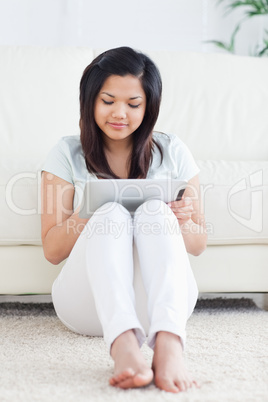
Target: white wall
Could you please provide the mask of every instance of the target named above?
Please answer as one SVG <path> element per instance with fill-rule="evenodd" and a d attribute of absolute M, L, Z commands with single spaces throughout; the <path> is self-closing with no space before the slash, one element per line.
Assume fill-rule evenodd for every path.
<path fill-rule="evenodd" d="M 0 45 L 4 45 L 87 46 L 97 48 L 108 48 L 123 45 L 128 45 L 138 49 L 196 51 L 220 51 L 212 45 L 203 42 L 208 39 L 228 40 L 235 24 L 237 13 L 223 19 L 223 6 L 217 6 L 219 0 L 75 0 L 0 0 Z M 248 54 L 249 44 L 256 43 L 263 29 L 260 22 L 256 21 L 252 24 L 247 24 L 239 36 L 237 54 Z"/>

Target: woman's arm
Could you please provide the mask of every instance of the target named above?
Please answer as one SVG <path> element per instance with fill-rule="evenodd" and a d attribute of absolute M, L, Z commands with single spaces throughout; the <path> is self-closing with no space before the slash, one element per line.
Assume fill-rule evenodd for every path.
<path fill-rule="evenodd" d="M 47 260 L 56 265 L 68 257 L 76 241 L 88 220 L 79 218 L 78 211 L 73 212 L 74 185 L 48 172 L 43 172 L 42 175 L 41 200 L 42 200 L 41 231 L 44 254 Z"/>
<path fill-rule="evenodd" d="M 182 200 L 168 203 L 178 220 L 184 240 L 187 252 L 196 256 L 201 254 L 206 249 L 207 239 L 206 226 L 202 202 L 200 195 L 199 177 L 197 175 L 189 181 Z"/>

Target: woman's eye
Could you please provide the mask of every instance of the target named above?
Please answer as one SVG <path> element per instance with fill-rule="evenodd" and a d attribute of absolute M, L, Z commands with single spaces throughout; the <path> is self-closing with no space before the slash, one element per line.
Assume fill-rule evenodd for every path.
<path fill-rule="evenodd" d="M 130 104 L 128 105 L 132 108 L 138 108 L 140 105 L 141 104 L 135 105 Z"/>
<path fill-rule="evenodd" d="M 102 99 L 103 103 L 106 105 L 111 105 L 115 102 L 111 101 L 108 101 L 104 99 Z M 137 105 L 129 104 L 128 103 L 129 107 L 133 108 L 137 108 L 141 105 L 139 104 Z"/>
<path fill-rule="evenodd" d="M 110 102 L 103 99 L 102 100 L 105 105 L 112 105 L 113 103 L 111 100 Z"/>

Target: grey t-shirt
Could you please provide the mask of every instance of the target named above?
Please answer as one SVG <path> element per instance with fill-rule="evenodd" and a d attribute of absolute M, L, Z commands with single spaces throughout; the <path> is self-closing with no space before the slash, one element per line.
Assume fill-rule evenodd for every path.
<path fill-rule="evenodd" d="M 81 204 L 83 190 L 86 182 L 90 180 L 98 180 L 96 175 L 89 173 L 86 167 L 85 161 L 79 135 L 76 136 L 68 136 L 61 138 L 57 144 L 51 150 L 45 162 L 42 170 L 46 171 L 53 174 L 74 185 L 75 189 L 74 208 Z M 162 147 L 163 153 L 163 160 L 161 164 L 161 156 L 157 147 L 154 147 L 153 158 L 147 174 L 147 179 L 153 179 L 176 178 L 184 181 L 188 181 L 193 177 L 199 173 L 199 169 L 195 162 L 193 157 L 188 148 L 176 135 L 166 134 L 154 131 L 153 136 L 154 140 Z"/>

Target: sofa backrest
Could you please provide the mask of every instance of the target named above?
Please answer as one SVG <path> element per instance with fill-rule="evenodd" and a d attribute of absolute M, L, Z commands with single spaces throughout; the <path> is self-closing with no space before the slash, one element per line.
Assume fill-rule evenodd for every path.
<path fill-rule="evenodd" d="M 267 142 L 268 124 L 268 59 L 253 58 L 219 54 L 162 52 L 147 52 L 159 67 L 163 81 L 163 99 L 160 115 L 156 128 L 161 131 L 177 134 L 190 148 L 196 159 L 253 160 L 268 160 L 268 147 L 262 146 Z M 1 143 L 0 156 L 26 159 L 34 157 L 41 161 L 60 136 L 79 134 L 79 83 L 83 70 L 99 52 L 86 48 L 0 47 L 0 78 L 1 82 L 0 101 L 0 127 Z"/>
<path fill-rule="evenodd" d="M 184 141 L 188 144 L 196 159 L 204 160 L 208 159 L 219 160 L 268 160 L 268 143 L 267 139 L 268 129 L 268 58 L 239 57 L 227 54 L 183 53 L 162 52 L 151 54 L 158 64 L 162 73 L 164 84 L 163 106 L 158 124 L 160 130 L 176 133 Z"/>

